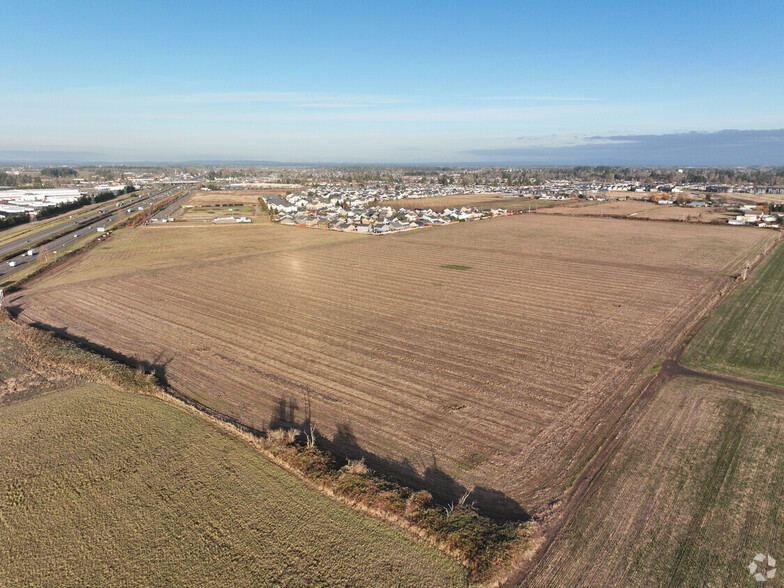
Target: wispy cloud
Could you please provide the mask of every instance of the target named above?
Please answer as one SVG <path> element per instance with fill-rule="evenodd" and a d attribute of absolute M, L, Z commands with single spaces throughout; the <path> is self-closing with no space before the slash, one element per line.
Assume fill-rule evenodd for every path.
<path fill-rule="evenodd" d="M 729 165 L 780 165 L 784 158 L 784 129 L 767 130 L 725 130 L 714 132 L 699 132 L 635 135 L 588 136 L 578 145 L 509 147 L 494 149 L 477 149 L 465 151 L 466 154 L 485 161 L 497 161 L 521 163 L 540 163 L 570 165 L 585 164 L 724 166 Z"/>
<path fill-rule="evenodd" d="M 210 107 L 217 109 L 243 105 L 267 105 L 282 108 L 353 108 L 357 109 L 389 107 L 411 103 L 411 99 L 398 96 L 316 92 L 284 92 L 274 91 L 252 92 L 201 92 L 182 94 L 160 95 L 119 95 L 96 88 L 69 91 L 61 90 L 43 93 L 6 95 L 0 93 L 0 104 L 13 107 L 38 105 L 50 108 L 54 105 L 76 107 L 94 103 L 101 106 L 121 105 L 125 108 Z"/>
<path fill-rule="evenodd" d="M 443 108 L 431 107 L 409 108 L 385 108 L 363 109 L 340 104 L 329 108 L 289 108 L 255 111 L 251 113 L 238 113 L 216 110 L 210 112 L 161 110 L 145 111 L 111 111 L 86 115 L 93 119 L 180 121 L 237 123 L 305 123 L 328 122 L 351 123 L 462 123 L 493 122 L 527 122 L 551 120 L 565 115 L 588 116 L 595 113 L 595 108 L 587 105 L 576 105 L 487 108 Z"/>
<path fill-rule="evenodd" d="M 487 96 L 473 97 L 472 100 L 499 101 L 534 102 L 596 102 L 600 99 L 591 97 L 563 96 L 544 96 L 530 95 L 528 96 Z"/>
<path fill-rule="evenodd" d="M 304 103 L 294 103 L 290 105 L 297 108 L 323 108 L 327 109 L 332 108 L 342 109 L 361 108 L 366 108 L 377 107 L 383 105 L 390 104 L 392 103 L 354 102 L 316 102 L 310 103 L 306 102 Z"/>
<path fill-rule="evenodd" d="M 165 103 L 188 104 L 250 104 L 255 103 L 278 104 L 300 107 L 323 108 L 364 108 L 377 106 L 404 103 L 408 100 L 396 96 L 366 95 L 314 92 L 293 92 L 264 91 L 260 92 L 218 92 L 182 94 L 152 97 L 151 100 Z"/>

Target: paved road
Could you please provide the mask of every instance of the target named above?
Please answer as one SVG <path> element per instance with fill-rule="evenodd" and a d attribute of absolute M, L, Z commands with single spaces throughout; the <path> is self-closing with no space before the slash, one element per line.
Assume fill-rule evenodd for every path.
<path fill-rule="evenodd" d="M 42 244 L 68 228 L 68 223 L 62 223 L 54 227 L 48 228 L 16 240 L 0 247 L 0 260 L 16 252 L 28 249 Z M 94 220 L 111 217 L 117 210 L 115 201 L 107 201 L 104 206 L 72 222 L 74 230 L 80 225 L 88 223 Z M 153 198 L 157 199 L 164 194 L 169 194 L 176 188 L 161 188 L 149 194 L 131 195 L 122 199 L 125 206 L 136 205 L 144 200 Z M 34 227 L 34 223 L 27 226 Z"/>
<path fill-rule="evenodd" d="M 43 231 L 27 238 L 18 240 L 11 244 L 7 245 L 8 251 L 33 248 L 39 249 L 44 243 L 46 251 L 54 254 L 84 235 L 95 232 L 99 228 L 129 214 L 130 209 L 136 210 L 140 206 L 146 206 L 169 196 L 181 187 L 177 186 L 169 188 L 162 189 L 152 194 L 137 196 L 124 200 L 125 204 L 121 209 L 112 205 L 111 210 L 108 206 L 103 214 L 97 212 L 75 222 L 72 230 L 62 236 L 52 239 L 51 237 L 65 229 L 62 225 L 54 229 Z M 15 273 L 22 270 L 28 264 L 34 261 L 37 257 L 21 254 L 12 257 L 0 263 L 0 278 L 6 278 Z M 10 266 L 11 261 L 15 263 L 14 267 Z"/>
<path fill-rule="evenodd" d="M 181 204 L 191 196 L 192 192 L 190 189 L 169 205 L 149 218 L 147 222 L 155 221 L 159 221 L 170 218 L 175 211 L 181 206 Z"/>

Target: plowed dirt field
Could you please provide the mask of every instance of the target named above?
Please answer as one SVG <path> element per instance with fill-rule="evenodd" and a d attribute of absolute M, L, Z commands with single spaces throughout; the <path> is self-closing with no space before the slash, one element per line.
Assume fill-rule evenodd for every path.
<path fill-rule="evenodd" d="M 650 202 L 635 200 L 621 200 L 595 203 L 591 202 L 569 202 L 559 206 L 543 210 L 542 213 L 552 214 L 582 216 L 607 216 L 657 220 L 665 220 L 707 223 L 725 221 L 730 218 L 735 218 L 723 208 L 698 208 L 670 205 L 660 205 Z"/>
<path fill-rule="evenodd" d="M 500 504 L 503 494 L 540 513 L 570 485 L 632 397 L 632 390 L 658 356 L 666 354 L 746 262 L 769 248 L 776 235 L 767 231 L 737 231 L 724 227 L 530 215 L 465 223 L 381 237 L 361 237 L 270 225 L 234 232 L 235 240 L 210 229 L 125 230 L 72 264 L 6 299 L 27 323 L 41 323 L 154 365 L 173 388 L 257 428 L 310 418 L 327 439 L 350 455 L 364 452 L 371 463 L 449 497 L 459 493 L 459 486 L 480 486 L 475 495 Z"/>
<path fill-rule="evenodd" d="M 276 188 L 272 189 L 244 190 L 225 190 L 205 191 L 201 190 L 195 191 L 186 204 L 193 206 L 218 206 L 235 204 L 256 205 L 260 197 L 264 195 L 275 194 L 284 194 L 288 191 L 284 188 L 281 189 Z"/>

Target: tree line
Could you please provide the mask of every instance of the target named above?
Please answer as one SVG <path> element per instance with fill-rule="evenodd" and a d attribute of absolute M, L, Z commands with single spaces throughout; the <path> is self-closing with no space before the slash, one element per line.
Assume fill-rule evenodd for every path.
<path fill-rule="evenodd" d="M 9 228 L 30 222 L 30 216 L 27 214 L 16 214 L 0 219 L 0 230 Z"/>
<path fill-rule="evenodd" d="M 28 174 L 20 174 L 18 175 L 5 172 L 0 172 L 0 186 L 9 187 L 16 187 L 29 186 L 34 184 L 37 182 L 40 186 L 40 178 L 36 177 L 36 178 Z"/>
<path fill-rule="evenodd" d="M 67 167 L 46 167 L 41 169 L 41 176 L 56 178 L 72 177 L 76 177 L 78 173 L 75 169 Z"/>

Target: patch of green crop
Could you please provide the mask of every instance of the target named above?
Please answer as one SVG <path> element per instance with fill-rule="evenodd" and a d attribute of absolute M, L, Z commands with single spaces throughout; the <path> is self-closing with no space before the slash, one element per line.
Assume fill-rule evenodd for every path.
<path fill-rule="evenodd" d="M 687 348 L 683 360 L 684 364 L 713 371 L 784 386 L 784 297 L 784 247 L 779 246 L 763 264 L 752 273 L 751 277 L 725 300 Z"/>
<path fill-rule="evenodd" d="M 450 264 L 445 264 L 440 266 L 441 268 L 457 270 L 464 271 L 472 269 L 471 266 L 462 265 Z"/>
<path fill-rule="evenodd" d="M 665 357 L 660 357 L 649 370 L 649 372 L 648 373 L 652 375 L 656 374 L 660 370 L 661 366 L 666 359 Z"/>

